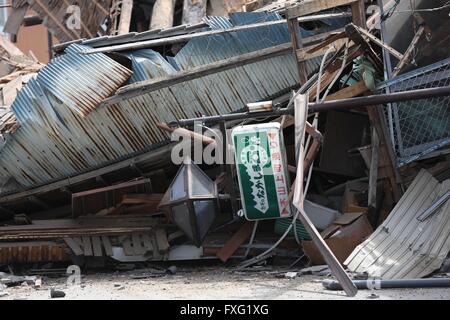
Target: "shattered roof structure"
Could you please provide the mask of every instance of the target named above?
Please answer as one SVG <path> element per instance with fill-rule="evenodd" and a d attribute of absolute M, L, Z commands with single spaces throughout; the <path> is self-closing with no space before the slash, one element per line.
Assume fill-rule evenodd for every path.
<path fill-rule="evenodd" d="M 16 132 L 6 136 L 6 142 L 0 152 L 0 180 L 9 184 L 2 191 L 3 195 L 30 189 L 79 174 L 156 148 L 168 142 L 168 136 L 157 128 L 156 123 L 173 121 L 177 119 L 229 113 L 241 109 L 249 102 L 260 101 L 285 93 L 298 84 L 298 76 L 294 57 L 290 54 L 265 60 L 167 87 L 107 106 L 100 106 L 101 102 L 116 91 L 121 85 L 164 77 L 199 66 L 245 53 L 289 42 L 290 38 L 286 24 L 278 24 L 250 30 L 191 39 L 174 57 L 166 59 L 158 52 L 148 49 L 128 52 L 124 54 L 131 59 L 132 71 L 126 68 L 105 54 L 82 54 L 90 47 L 74 44 L 70 45 L 61 56 L 54 59 L 20 92 L 12 107 L 20 125 Z M 281 19 L 278 14 L 254 13 L 234 14 L 230 19 L 218 18 L 210 25 L 212 29 L 236 26 L 263 20 Z M 320 57 L 307 62 L 308 74 L 318 68 Z M 313 34 L 305 31 L 306 36 Z"/>

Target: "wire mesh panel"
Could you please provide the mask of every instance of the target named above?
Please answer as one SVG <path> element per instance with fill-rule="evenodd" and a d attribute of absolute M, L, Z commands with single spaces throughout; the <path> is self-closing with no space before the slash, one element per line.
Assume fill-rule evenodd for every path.
<path fill-rule="evenodd" d="M 397 164 L 399 167 L 416 160 L 450 143 L 450 97 L 438 97 L 398 103 L 387 105 L 385 109 L 385 114 L 393 145 L 397 158 Z M 412 71 L 396 78 L 383 84 L 378 88 L 380 91 L 397 92 L 411 90 L 450 86 L 450 58 L 423 68 Z"/>

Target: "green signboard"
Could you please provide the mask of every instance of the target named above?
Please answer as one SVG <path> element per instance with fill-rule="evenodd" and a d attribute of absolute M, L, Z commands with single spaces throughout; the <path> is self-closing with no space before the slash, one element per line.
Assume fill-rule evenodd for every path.
<path fill-rule="evenodd" d="M 289 200 L 289 178 L 287 167 L 286 155 L 280 123 L 267 123 L 256 125 L 240 126 L 235 128 L 232 133 L 232 138 L 235 151 L 235 156 L 243 208 L 244 214 L 248 220 L 258 220 L 284 218 L 292 216 L 292 212 Z"/>

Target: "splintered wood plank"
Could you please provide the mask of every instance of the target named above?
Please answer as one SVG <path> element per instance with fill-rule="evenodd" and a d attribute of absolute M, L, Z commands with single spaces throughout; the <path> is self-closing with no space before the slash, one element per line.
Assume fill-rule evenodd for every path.
<path fill-rule="evenodd" d="M 23 85 L 22 84 L 22 77 L 20 76 L 6 84 L 2 89 L 3 99 L 3 101 L 4 105 L 8 106 L 12 105 L 16 98 L 18 91 L 22 89 Z"/>
<path fill-rule="evenodd" d="M 226 262 L 237 250 L 242 244 L 250 238 L 254 226 L 254 222 L 247 221 L 231 238 L 217 253 L 216 255 L 222 262 Z"/>
<path fill-rule="evenodd" d="M 102 249 L 102 244 L 101 240 L 99 236 L 94 236 L 91 238 L 92 242 L 93 250 L 95 258 L 96 257 L 101 257 L 103 256 Z"/>
<path fill-rule="evenodd" d="M 297 58 L 299 62 L 303 62 L 317 57 L 323 56 L 328 50 L 330 46 L 329 45 L 324 47 L 315 49 L 310 49 L 309 47 L 301 49 L 298 49 L 296 52 Z M 336 49 L 338 49 L 346 43 L 346 39 L 337 39 L 332 42 L 333 43 L 334 42 L 333 50 L 332 52 L 336 51 Z"/>
<path fill-rule="evenodd" d="M 104 249 L 107 256 L 113 256 L 113 252 L 112 247 L 110 240 L 108 236 L 103 236 L 101 237 Z"/>
<path fill-rule="evenodd" d="M 346 87 L 340 90 L 335 93 L 328 96 L 327 95 L 326 101 L 338 100 L 352 98 L 361 95 L 369 90 L 366 86 L 364 81 L 361 81 L 351 86 L 347 87 Z"/>
<path fill-rule="evenodd" d="M 80 246 L 73 238 L 69 237 L 64 237 L 63 239 L 68 247 L 69 247 L 76 256 L 80 256 L 84 253 L 81 247 Z"/>

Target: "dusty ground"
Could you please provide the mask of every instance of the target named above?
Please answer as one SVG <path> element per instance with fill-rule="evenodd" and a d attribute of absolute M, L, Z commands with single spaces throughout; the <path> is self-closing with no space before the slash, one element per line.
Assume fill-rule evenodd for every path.
<path fill-rule="evenodd" d="M 65 299 L 80 299 L 85 300 L 100 299 L 105 300 L 128 299 L 136 299 L 140 300 L 149 299 L 193 299 L 197 300 L 212 299 L 259 299 L 263 300 L 284 299 L 348 299 L 343 292 L 332 292 L 323 290 L 321 282 L 325 277 L 309 276 L 303 276 L 291 279 L 277 277 L 275 272 L 253 272 L 237 273 L 231 270 L 216 267 L 194 272 L 184 272 L 180 270 L 174 275 L 167 275 L 157 278 L 135 279 L 131 277 L 141 275 L 143 271 L 139 270 L 124 272 L 84 275 L 80 286 L 67 286 L 65 278 L 51 279 L 43 278 L 42 287 L 37 289 L 30 286 L 22 286 L 5 289 L 8 295 L 0 298 L 0 300 L 29 299 L 50 299 L 50 288 L 62 289 L 66 294 Z M 421 289 L 411 290 L 399 289 L 397 290 L 367 291 L 360 291 L 354 299 L 360 300 L 373 299 L 440 299 L 450 300 L 450 289 Z"/>

